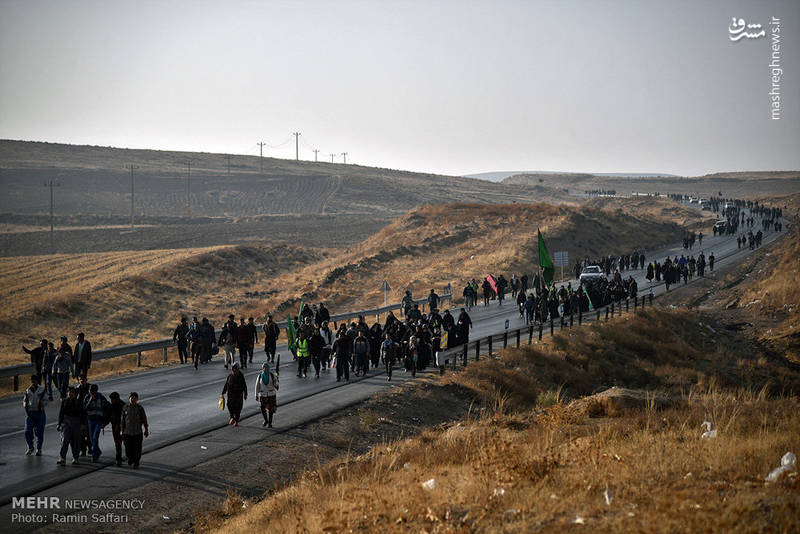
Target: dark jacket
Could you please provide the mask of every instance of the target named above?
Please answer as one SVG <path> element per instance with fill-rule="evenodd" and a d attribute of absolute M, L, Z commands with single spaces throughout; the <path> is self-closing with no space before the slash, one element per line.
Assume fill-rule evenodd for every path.
<path fill-rule="evenodd" d="M 78 342 L 74 347 L 73 352 L 75 364 L 86 368 L 90 367 L 92 359 L 92 350 L 90 342 L 86 339 L 84 342 L 83 350 L 79 356 L 79 346 Z"/>
<path fill-rule="evenodd" d="M 42 369 L 43 357 L 44 349 L 40 346 L 34 349 L 28 349 L 23 345 L 23 351 L 30 355 L 31 363 L 36 369 L 36 374 L 41 374 Z"/>
<path fill-rule="evenodd" d="M 58 419 L 58 425 L 63 424 L 64 417 L 69 416 L 78 418 L 84 421 L 85 419 L 85 413 L 79 398 L 70 399 L 68 396 L 67 398 L 62 399 Z"/>

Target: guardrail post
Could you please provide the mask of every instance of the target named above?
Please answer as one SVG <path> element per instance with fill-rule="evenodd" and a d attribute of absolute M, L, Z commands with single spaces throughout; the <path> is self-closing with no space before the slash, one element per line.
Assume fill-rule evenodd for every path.
<path fill-rule="evenodd" d="M 141 365 L 142 353 L 143 352 L 139 351 L 137 353 L 137 367 L 140 367 Z"/>
<path fill-rule="evenodd" d="M 629 311 L 629 300 L 627 297 L 625 302 L 626 306 L 626 313 L 630 312 Z"/>
<path fill-rule="evenodd" d="M 168 352 L 167 347 L 163 347 L 163 362 L 166 363 L 167 363 L 168 359 Z"/>
<path fill-rule="evenodd" d="M 493 356 L 492 355 L 492 337 L 491 334 L 488 338 L 488 349 L 489 357 Z"/>
<path fill-rule="evenodd" d="M 573 311 L 571 307 L 570 311 L 570 315 L 569 326 L 571 329 L 573 325 Z"/>
<path fill-rule="evenodd" d="M 564 315 L 560 315 L 560 329 L 563 329 L 565 324 Z"/>
<path fill-rule="evenodd" d="M 477 361 L 479 360 L 480 348 L 480 339 L 478 339 L 477 341 L 476 339 L 475 352 L 475 360 Z"/>
<path fill-rule="evenodd" d="M 543 331 L 543 322 L 541 322 L 539 323 L 538 340 L 542 341 Z"/>
<path fill-rule="evenodd" d="M 605 320 L 608 321 L 609 319 L 609 309 L 607 306 L 606 309 Z"/>
<path fill-rule="evenodd" d="M 518 329 L 516 331 L 516 348 L 519 348 L 520 346 L 520 337 L 521 331 L 522 330 Z"/>
<path fill-rule="evenodd" d="M 635 312 L 638 306 L 638 297 L 634 297 L 634 308 Z"/>
<path fill-rule="evenodd" d="M 534 329 L 533 325 L 530 325 L 529 328 L 529 339 L 528 341 L 529 345 L 532 344 L 533 333 Z"/>
<path fill-rule="evenodd" d="M 467 366 L 468 354 L 468 343 L 464 343 L 463 358 L 463 366 L 465 367 Z"/>
<path fill-rule="evenodd" d="M 504 331 L 503 338 L 503 347 L 504 349 L 507 348 L 508 338 L 508 331 Z"/>
<path fill-rule="evenodd" d="M 427 303 L 423 302 L 422 305 L 421 311 L 424 315 L 425 311 L 425 304 Z"/>
<path fill-rule="evenodd" d="M 550 318 L 550 333 L 552 337 L 554 334 L 554 322 L 552 316 Z"/>
<path fill-rule="evenodd" d="M 613 300 L 611 303 L 610 309 L 611 307 L 611 316 L 613 319 L 614 315 L 615 308 Z"/>
<path fill-rule="evenodd" d="M 13 378 L 13 389 L 15 392 L 19 390 L 19 377 L 18 375 L 14 375 Z"/>
<path fill-rule="evenodd" d="M 653 294 L 651 294 L 653 293 L 649 294 L 649 302 L 652 306 L 653 297 Z"/>
<path fill-rule="evenodd" d="M 582 307 L 579 307 L 578 312 L 578 324 L 579 326 L 582 325 Z"/>
<path fill-rule="evenodd" d="M 596 315 L 597 315 L 596 320 L 599 321 L 600 321 L 601 316 L 601 312 L 598 308 Z"/>

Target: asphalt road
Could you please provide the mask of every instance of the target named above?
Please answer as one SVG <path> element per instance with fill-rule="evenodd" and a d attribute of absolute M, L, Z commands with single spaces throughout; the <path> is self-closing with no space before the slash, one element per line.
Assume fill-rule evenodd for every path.
<path fill-rule="evenodd" d="M 279 407 L 274 430 L 262 429 L 260 414 L 251 394 L 259 364 L 244 371 L 250 395 L 245 404 L 242 426 L 237 429 L 227 428 L 228 413 L 219 411 L 217 402 L 227 374 L 220 357 L 196 371 L 191 365 L 177 365 L 99 381 L 100 391 L 106 395 L 117 390 L 125 400 L 129 391 L 137 391 L 147 412 L 151 435 L 145 442 L 141 469 L 137 471 L 113 466 L 114 447 L 109 431 L 101 436 L 102 462 L 94 464 L 84 458 L 79 466 L 64 466 L 56 466 L 60 435 L 55 430 L 58 412 L 58 401 L 47 405 L 47 423 L 42 457 L 24 456 L 26 446 L 23 433 L 24 419 L 20 395 L 0 402 L 0 524 L 22 527 L 19 523 L 10 523 L 12 497 L 35 495 L 70 495 L 87 491 L 99 498 L 105 498 L 157 478 L 229 451 L 241 444 L 257 440 L 293 425 L 312 420 L 345 406 L 357 403 L 389 385 L 383 373 L 375 370 L 367 377 L 337 384 L 334 369 L 319 378 L 297 379 L 294 364 L 284 344 L 277 349 L 283 354 Z M 471 339 L 502 331 L 508 318 L 510 330 L 524 325 L 517 312 L 514 301 L 509 297 L 501 308 L 495 300 L 487 307 L 479 305 L 470 312 L 474 324 Z M 704 237 L 703 247 L 695 246 L 692 254 L 714 252 L 720 266 L 741 260 L 750 250 L 738 251 L 734 237 Z M 686 253 L 681 244 L 645 253 L 647 262 Z M 623 272 L 624 277 L 631 273 L 639 284 L 640 296 L 649 290 L 644 269 Z M 764 245 L 786 233 L 767 232 Z M 394 384 L 409 379 L 404 372 L 398 370 Z M 264 351 L 257 351 L 253 361 L 260 362 L 264 360 Z M 664 291 L 663 284 L 652 289 L 657 296 Z M 215 443 L 205 449 L 201 449 L 200 442 Z"/>

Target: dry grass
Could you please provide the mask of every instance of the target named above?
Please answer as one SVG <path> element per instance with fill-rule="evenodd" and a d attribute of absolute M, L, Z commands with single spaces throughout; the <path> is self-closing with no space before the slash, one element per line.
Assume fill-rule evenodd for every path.
<path fill-rule="evenodd" d="M 393 289 L 388 298 L 398 302 L 407 287 L 418 296 L 450 283 L 458 296 L 462 280 L 491 273 L 532 272 L 536 267 L 536 230 L 542 228 L 551 251 L 568 250 L 572 258 L 627 252 L 642 245 L 645 234 L 650 244 L 676 241 L 682 232 L 671 211 L 678 205 L 666 200 L 643 202 L 633 198 L 627 211 L 619 211 L 626 201 L 609 208 L 599 207 L 579 208 L 541 204 L 484 205 L 480 204 L 429 205 L 413 210 L 363 242 L 342 252 L 286 246 L 261 245 L 160 251 L 45 256 L 30 258 L 4 258 L 0 263 L 1 294 L 17 303 L 0 314 L 0 363 L 26 361 L 19 345 L 24 344 L 85 331 L 96 348 L 167 337 L 180 314 L 207 316 L 217 321 L 231 313 L 262 318 L 267 310 L 282 313 L 296 309 L 301 299 L 327 302 L 334 311 L 382 305 L 381 283 L 385 278 Z"/>
<path fill-rule="evenodd" d="M 789 532 L 800 530 L 800 482 L 795 474 L 775 484 L 764 484 L 764 477 L 780 463 L 781 455 L 800 444 L 800 407 L 796 396 L 771 395 L 769 386 L 751 386 L 725 371 L 739 355 L 708 353 L 693 314 L 655 311 L 635 317 L 626 326 L 634 342 L 619 336 L 615 322 L 594 329 L 586 338 L 563 338 L 560 350 L 546 351 L 509 349 L 502 352 L 499 360 L 481 361 L 450 379 L 477 392 L 476 415 L 447 427 L 425 430 L 420 436 L 380 446 L 361 456 L 350 457 L 307 471 L 296 483 L 272 495 L 218 527 L 217 532 L 249 532 L 266 523 L 280 532 L 338 532 L 361 531 L 403 532 L 496 532 L 557 531 L 582 523 L 593 531 L 694 532 L 698 531 Z M 600 368 L 618 368 L 612 378 L 623 386 L 654 383 L 673 393 L 673 407 L 658 411 L 653 404 L 619 418 L 592 418 L 564 403 L 561 390 L 580 394 L 610 379 L 596 369 L 583 369 L 590 360 Z M 656 351 L 637 365 L 630 343 L 643 343 L 643 349 Z M 718 432 L 716 440 L 701 439 L 702 422 L 708 420 Z M 705 353 L 710 362 L 705 370 L 692 371 L 692 360 Z M 649 327 L 661 327 L 663 341 L 647 342 Z M 676 347 L 664 344 L 689 334 L 691 323 L 698 333 Z M 767 360 L 765 372 L 785 368 L 785 362 Z M 424 489 L 423 482 L 434 479 L 434 489 Z M 724 368 L 721 373 L 711 373 L 713 366 Z M 796 369 L 788 380 L 798 381 Z M 536 405 L 547 399 L 548 409 Z M 608 350 L 594 346 L 601 340 Z"/>
<path fill-rule="evenodd" d="M 2 287 L 6 297 L 17 298 L 19 305 L 0 314 L 0 361 L 7 363 L 25 361 L 26 355 L 21 351 L 20 344 L 34 344 L 43 337 L 53 339 L 66 334 L 72 343 L 77 332 L 84 331 L 96 348 L 168 337 L 181 314 L 207 316 L 219 325 L 230 311 L 238 312 L 253 296 L 276 291 L 275 278 L 279 275 L 320 259 L 324 253 L 291 246 L 247 246 L 186 250 L 53 256 L 29 258 L 9 258 L 1 264 L 6 268 L 1 278 L 10 282 Z M 25 263 L 24 267 L 15 268 L 14 261 Z"/>

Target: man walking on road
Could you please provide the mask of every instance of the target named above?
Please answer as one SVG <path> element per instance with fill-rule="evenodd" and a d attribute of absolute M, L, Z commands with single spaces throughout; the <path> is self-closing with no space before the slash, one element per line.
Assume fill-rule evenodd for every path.
<path fill-rule="evenodd" d="M 84 410 L 87 422 L 90 440 L 90 446 L 93 464 L 97 462 L 101 453 L 99 445 L 99 440 L 100 432 L 107 423 L 110 416 L 110 404 L 106 398 L 98 392 L 98 384 L 91 384 L 89 394 L 84 400 Z"/>
<path fill-rule="evenodd" d="M 263 362 L 262 369 L 256 380 L 255 391 L 255 400 L 259 403 L 262 415 L 264 419 L 262 426 L 272 427 L 273 416 L 276 411 L 277 405 L 276 399 L 279 386 L 277 374 L 272 372 L 268 362 Z"/>
<path fill-rule="evenodd" d="M 31 456 L 34 452 L 34 434 L 36 438 L 36 455 L 41 457 L 41 452 L 44 436 L 44 430 L 46 422 L 46 414 L 44 408 L 45 402 L 45 390 L 40 384 L 39 374 L 33 374 L 30 378 L 31 382 L 30 386 L 26 389 L 23 399 L 23 405 L 26 415 L 24 435 L 27 443 L 27 450 L 26 455 Z"/>
<path fill-rule="evenodd" d="M 358 330 L 357 336 L 353 341 L 353 352 L 356 362 L 356 368 L 355 375 L 358 376 L 362 374 L 366 375 L 368 370 L 370 347 L 369 340 L 364 335 L 363 330 Z"/>
<path fill-rule="evenodd" d="M 187 336 L 189 332 L 188 322 L 186 317 L 182 317 L 180 322 L 175 329 L 173 335 L 173 342 L 178 344 L 177 345 L 181 365 L 189 361 L 188 352 L 188 341 Z"/>
<path fill-rule="evenodd" d="M 345 332 L 341 330 L 338 334 L 338 339 L 333 343 L 332 352 L 336 362 L 337 382 L 341 381 L 343 375 L 348 382 L 349 380 L 350 356 L 350 342 Z"/>
<path fill-rule="evenodd" d="M 88 375 L 88 371 L 91 365 L 92 355 L 92 351 L 91 344 L 85 338 L 84 333 L 77 333 L 77 342 L 73 351 L 75 366 L 75 375 L 87 377 Z"/>
<path fill-rule="evenodd" d="M 138 404 L 138 394 L 135 392 L 131 392 L 129 398 L 129 404 L 123 409 L 121 419 L 120 430 L 124 444 L 128 465 L 138 470 L 141 457 L 143 437 L 149 437 L 148 422 L 144 408 Z M 144 432 L 141 431 L 143 426 Z"/>
<path fill-rule="evenodd" d="M 387 381 L 391 381 L 393 367 L 395 363 L 397 344 L 392 340 L 390 332 L 386 332 L 384 341 L 381 343 L 380 352 L 380 356 L 384 363 L 387 376 Z"/>
<path fill-rule="evenodd" d="M 80 447 L 82 435 L 81 428 L 84 423 L 84 414 L 83 407 L 80 402 L 77 395 L 77 389 L 71 386 L 67 391 L 66 396 L 62 400 L 58 418 L 57 431 L 62 433 L 59 455 L 58 465 L 65 465 L 67 451 L 71 448 L 73 457 L 72 464 L 79 464 Z"/>
<path fill-rule="evenodd" d="M 271 314 L 268 314 L 266 323 L 264 325 L 265 349 L 267 360 L 273 363 L 275 362 L 276 348 L 276 343 L 281 331 L 275 322 L 274 322 Z"/>
<path fill-rule="evenodd" d="M 227 378 L 221 394 L 223 396 L 227 394 L 227 405 L 230 416 L 229 424 L 238 427 L 242 408 L 243 406 L 243 401 L 247 399 L 247 390 L 244 376 L 239 369 L 239 364 L 234 362 L 230 373 Z"/>

